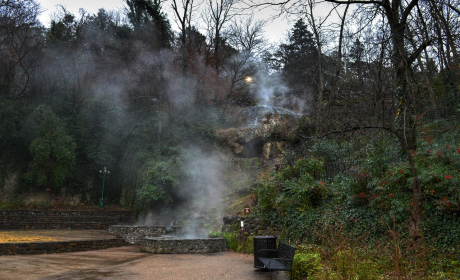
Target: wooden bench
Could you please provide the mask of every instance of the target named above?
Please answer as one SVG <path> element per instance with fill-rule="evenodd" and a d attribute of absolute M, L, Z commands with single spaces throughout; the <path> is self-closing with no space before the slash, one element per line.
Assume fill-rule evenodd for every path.
<path fill-rule="evenodd" d="M 268 269 L 270 272 L 275 271 L 291 271 L 291 280 L 292 278 L 292 268 L 293 260 L 296 248 L 286 243 L 280 241 L 277 250 L 271 249 L 261 249 L 258 253 L 258 259 L 264 264 L 264 268 Z"/>

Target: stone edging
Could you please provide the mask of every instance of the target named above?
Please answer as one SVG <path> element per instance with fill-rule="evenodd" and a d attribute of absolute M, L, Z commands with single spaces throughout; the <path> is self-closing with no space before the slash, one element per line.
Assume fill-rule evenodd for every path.
<path fill-rule="evenodd" d="M 192 254 L 213 253 L 227 250 L 226 249 L 226 240 L 223 238 L 192 239 L 173 239 L 151 238 L 146 238 L 141 241 L 141 252 L 145 252 L 157 254 Z"/>
<path fill-rule="evenodd" d="M 108 233 L 123 238 L 127 243 L 132 244 L 141 244 L 141 240 L 146 237 L 157 237 L 166 234 L 166 227 L 161 225 L 145 226 L 141 226 L 119 225 L 110 225 L 108 229 Z"/>

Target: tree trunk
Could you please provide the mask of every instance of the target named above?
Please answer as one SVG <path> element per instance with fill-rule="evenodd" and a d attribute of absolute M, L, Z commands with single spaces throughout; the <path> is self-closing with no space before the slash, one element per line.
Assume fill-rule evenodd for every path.
<path fill-rule="evenodd" d="M 421 188 L 419 180 L 411 152 L 416 151 L 416 142 L 415 119 L 412 113 L 410 114 L 413 109 L 413 101 L 407 88 L 408 82 L 408 74 L 410 66 L 414 59 L 418 48 L 411 57 L 408 56 L 405 44 L 405 33 L 407 26 L 406 19 L 400 14 L 399 5 L 394 4 L 399 1 L 395 1 L 392 8 L 388 6 L 384 7 L 391 31 L 392 36 L 393 50 L 392 58 L 397 80 L 396 99 L 398 106 L 396 125 L 400 141 L 403 146 L 411 167 L 413 179 L 413 185 L 412 206 L 408 229 L 410 235 L 414 240 L 418 240 L 421 236 L 420 227 L 422 221 L 421 206 L 422 202 L 421 197 Z M 410 10 L 416 5 L 412 1 L 413 7 L 408 7 L 403 11 L 403 15 L 407 15 Z"/>
<path fill-rule="evenodd" d="M 410 165 L 413 178 L 413 186 L 412 203 L 411 214 L 409 219 L 408 226 L 409 233 L 412 239 L 417 243 L 422 236 L 420 229 L 420 227 L 422 220 L 422 200 L 423 194 L 422 196 L 421 182 L 419 178 L 418 179 L 418 174 L 415 165 L 411 151 L 408 146 L 405 146 L 405 151 Z"/>
<path fill-rule="evenodd" d="M 318 135 L 321 131 L 321 111 L 324 94 L 324 74 L 322 56 L 322 52 L 320 32 L 319 28 L 316 24 L 315 19 L 313 13 L 313 9 L 314 3 L 309 1 L 309 7 L 310 11 L 308 15 L 309 17 L 309 21 L 314 33 L 317 46 L 318 54 L 319 81 L 318 97 L 317 104 L 315 112 L 316 112 L 316 121 L 315 130 Z"/>
<path fill-rule="evenodd" d="M 338 54 L 336 68 L 335 76 L 333 78 L 332 84 L 331 84 L 329 97 L 327 105 L 327 113 L 329 114 L 330 111 L 332 107 L 334 101 L 334 97 L 337 84 L 340 77 L 341 69 L 342 55 L 342 51 L 343 33 L 346 15 L 349 7 L 349 4 L 347 4 L 342 18 L 341 20 L 341 24 L 339 37 Z"/>

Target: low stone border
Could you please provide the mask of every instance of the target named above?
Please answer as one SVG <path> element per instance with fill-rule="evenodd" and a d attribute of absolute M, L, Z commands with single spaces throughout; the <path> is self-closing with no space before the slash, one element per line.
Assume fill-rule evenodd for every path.
<path fill-rule="evenodd" d="M 96 250 L 104 249 L 123 246 L 123 245 L 127 245 L 123 239 L 117 238 L 112 239 L 71 241 L 59 242 L 48 242 L 14 243 L 0 243 L 0 255 L 21 255 L 44 254 L 74 252 Z"/>
<path fill-rule="evenodd" d="M 171 239 L 161 237 L 157 238 L 146 238 L 141 241 L 141 252 L 145 252 L 159 254 L 192 254 L 211 253 L 218 252 L 226 250 L 226 240 L 223 238 L 192 239 Z"/>

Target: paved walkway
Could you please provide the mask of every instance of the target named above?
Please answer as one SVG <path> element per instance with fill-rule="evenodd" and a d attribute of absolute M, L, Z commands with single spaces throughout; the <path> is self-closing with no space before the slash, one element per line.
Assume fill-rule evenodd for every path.
<path fill-rule="evenodd" d="M 117 279 L 133 279 L 140 280 L 144 279 L 155 280 L 198 280 L 243 279 L 266 280 L 270 279 L 270 272 L 260 272 L 253 267 L 254 263 L 253 256 L 232 252 L 224 252 L 209 254 L 177 254 L 173 255 L 141 253 L 138 246 L 124 246 L 105 250 L 71 253 L 42 255 L 0 256 L 0 280 L 25 280 L 42 279 L 50 280 L 73 279 L 78 280 Z M 272 274 L 274 280 L 283 280 L 288 279 L 283 272 L 276 273 Z"/>

